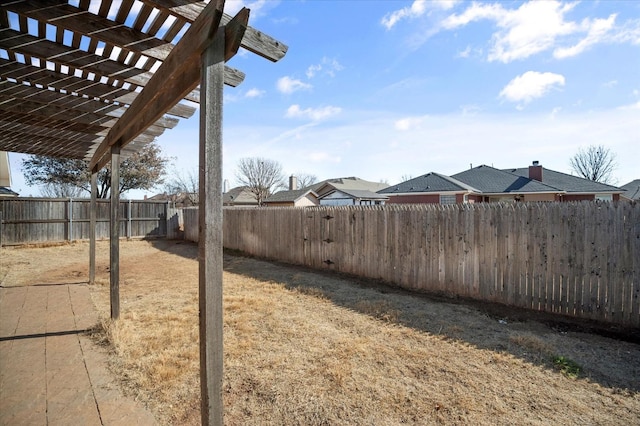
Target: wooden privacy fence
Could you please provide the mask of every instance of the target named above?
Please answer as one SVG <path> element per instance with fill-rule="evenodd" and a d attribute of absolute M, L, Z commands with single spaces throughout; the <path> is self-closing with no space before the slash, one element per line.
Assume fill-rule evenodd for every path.
<path fill-rule="evenodd" d="M 30 243 L 80 240 L 89 238 L 89 215 L 90 199 L 85 199 L 0 198 L 0 245 L 12 245 Z M 174 237 L 178 235 L 179 223 L 179 211 L 171 208 L 167 202 L 125 200 L 120 202 L 120 235 L 130 238 L 141 237 Z M 109 200 L 97 200 L 97 208 L 96 239 L 109 238 L 109 215 L 110 207 Z"/>
<path fill-rule="evenodd" d="M 224 209 L 224 246 L 254 255 L 300 265 L 333 270 L 389 282 L 408 289 L 466 297 L 530 309 L 632 326 L 640 326 L 640 203 L 579 202 L 575 203 L 469 204 L 448 206 L 430 205 L 365 207 Z M 190 235 L 191 219 L 185 215 L 185 235 Z"/>

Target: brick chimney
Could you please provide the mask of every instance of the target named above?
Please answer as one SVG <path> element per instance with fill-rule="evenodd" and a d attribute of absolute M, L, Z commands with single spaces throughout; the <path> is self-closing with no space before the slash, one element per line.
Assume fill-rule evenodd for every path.
<path fill-rule="evenodd" d="M 291 175 L 289 179 L 289 190 L 297 190 L 297 177 L 296 177 L 293 175 Z"/>
<path fill-rule="evenodd" d="M 540 166 L 538 161 L 533 161 L 532 165 L 530 166 L 529 167 L 529 178 L 533 180 L 536 180 L 542 182 L 543 180 L 543 168 L 541 165 Z"/>

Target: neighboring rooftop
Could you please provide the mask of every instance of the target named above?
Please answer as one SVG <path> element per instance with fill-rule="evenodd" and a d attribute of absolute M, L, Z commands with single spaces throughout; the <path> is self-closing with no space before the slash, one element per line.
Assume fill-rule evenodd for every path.
<path fill-rule="evenodd" d="M 452 177 L 469 185 L 486 194 L 498 193 L 523 192 L 533 193 L 538 192 L 542 193 L 555 192 L 561 192 L 562 189 L 528 178 L 528 168 L 526 177 L 506 171 L 493 168 L 484 164 L 454 175 Z"/>
<path fill-rule="evenodd" d="M 621 190 L 625 190 L 622 194 L 625 198 L 633 200 L 640 200 L 640 179 L 636 179 L 620 187 Z"/>
<path fill-rule="evenodd" d="M 480 191 L 454 178 L 434 172 L 429 173 L 383 189 L 378 191 L 379 194 L 410 193 L 441 192 L 450 192 L 463 191 L 480 192 Z"/>
<path fill-rule="evenodd" d="M 374 182 L 361 179 L 357 177 L 344 177 L 340 178 L 337 178 L 325 180 L 317 183 L 307 188 L 312 190 L 320 195 L 329 191 L 324 186 L 329 186 L 341 190 L 365 190 L 373 192 L 377 192 L 389 186 L 388 184 L 379 182 Z"/>
<path fill-rule="evenodd" d="M 11 189 L 4 187 L 0 187 L 0 197 L 14 197 L 20 195 L 16 192 L 11 190 Z"/>
<path fill-rule="evenodd" d="M 244 186 L 240 186 L 231 189 L 223 194 L 223 205 L 257 205 L 256 196 L 251 192 L 249 188 Z"/>
<path fill-rule="evenodd" d="M 336 191 L 339 191 L 356 199 L 375 200 L 385 200 L 389 198 L 389 197 L 383 194 L 372 192 L 367 190 L 347 189 L 336 189 L 331 191 L 327 192 L 327 194 L 332 193 Z"/>
<path fill-rule="evenodd" d="M 310 193 L 317 197 L 316 193 L 310 189 L 304 188 L 305 189 L 291 190 L 286 190 L 280 191 L 268 197 L 265 201 L 265 203 L 270 203 L 275 202 L 279 203 L 286 202 L 294 202 L 301 198 Z"/>
<path fill-rule="evenodd" d="M 609 192 L 621 192 L 620 188 L 614 186 L 593 181 L 584 178 L 563 173 L 548 169 L 542 167 L 542 181 L 544 184 L 569 193 L 589 193 L 596 192 L 600 193 Z M 516 169 L 504 169 L 504 171 L 524 177 L 528 179 L 529 173 L 529 168 L 518 168 Z"/>

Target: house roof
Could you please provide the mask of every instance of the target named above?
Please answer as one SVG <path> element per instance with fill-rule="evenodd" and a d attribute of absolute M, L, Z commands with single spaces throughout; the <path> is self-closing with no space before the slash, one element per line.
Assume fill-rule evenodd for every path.
<path fill-rule="evenodd" d="M 640 200 L 640 179 L 636 179 L 620 187 L 624 191 L 622 195 L 627 198 L 633 200 Z"/>
<path fill-rule="evenodd" d="M 223 194 L 223 205 L 233 204 L 257 205 L 257 201 L 254 195 L 249 188 L 244 186 L 240 186 L 231 189 Z"/>
<path fill-rule="evenodd" d="M 421 193 L 430 192 L 480 192 L 480 191 L 465 183 L 451 177 L 433 172 L 429 173 L 407 181 L 386 188 L 377 192 L 381 194 Z"/>
<path fill-rule="evenodd" d="M 148 201 L 170 201 L 177 204 L 191 204 L 193 200 L 197 199 L 198 194 L 196 193 L 177 192 L 179 193 L 175 193 L 169 194 L 165 193 L 157 194 L 153 196 L 147 198 Z"/>
<path fill-rule="evenodd" d="M 265 203 L 270 203 L 293 202 L 297 201 L 301 198 L 305 197 L 307 194 L 311 194 L 317 198 L 317 194 L 310 189 L 301 189 L 297 190 L 288 190 L 280 191 L 272 195 L 265 200 Z"/>
<path fill-rule="evenodd" d="M 376 200 L 385 200 L 389 198 L 388 196 L 370 191 L 366 190 L 348 189 L 335 189 L 328 192 L 319 198 L 323 198 L 327 196 L 336 192 L 340 192 L 350 196 L 355 199 Z"/>
<path fill-rule="evenodd" d="M 593 181 L 579 177 L 548 169 L 542 167 L 542 177 L 543 183 L 547 185 L 568 193 L 585 193 L 622 192 L 622 189 L 614 186 Z M 505 169 L 504 171 L 523 177 L 528 178 L 529 174 L 529 168 Z"/>
<path fill-rule="evenodd" d="M 330 179 L 314 184 L 306 189 L 311 189 L 317 193 L 324 192 L 322 190 L 326 185 L 340 190 L 364 190 L 374 192 L 374 193 L 389 186 L 388 184 L 379 182 L 373 182 L 364 180 L 357 177 L 344 177 L 340 178 Z"/>
<path fill-rule="evenodd" d="M 485 165 L 481 165 L 476 167 L 454 175 L 452 177 L 476 188 L 482 193 L 488 194 L 503 193 L 536 193 L 563 192 L 560 189 L 529 178 Z"/>
<path fill-rule="evenodd" d="M 0 187 L 0 196 L 16 196 L 20 195 L 16 192 L 15 192 L 8 188 L 4 187 Z"/>

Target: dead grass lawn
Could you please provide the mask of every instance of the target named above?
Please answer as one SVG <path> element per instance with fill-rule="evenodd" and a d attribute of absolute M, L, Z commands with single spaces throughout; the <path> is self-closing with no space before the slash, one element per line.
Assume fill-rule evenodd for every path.
<path fill-rule="evenodd" d="M 224 385 L 225 423 L 229 425 L 456 424 L 599 424 L 604 425 L 639 424 L 640 415 L 640 345 L 594 335 L 552 328 L 538 322 L 499 318 L 470 306 L 413 295 L 378 285 L 247 258 L 226 255 L 225 260 L 224 293 L 225 370 Z M 109 323 L 108 244 L 98 243 L 99 284 L 94 287 L 94 300 L 105 322 L 97 338 L 113 347 L 112 371 L 121 378 L 125 390 L 147 403 L 162 424 L 199 424 L 197 261 L 196 245 L 159 241 L 121 242 L 121 318 L 116 324 Z M 88 243 L 42 248 L 0 249 L 0 282 L 5 286 L 43 283 L 87 281 Z M 569 377 L 552 364 L 553 357 L 562 356 L 582 367 L 577 379 Z"/>

